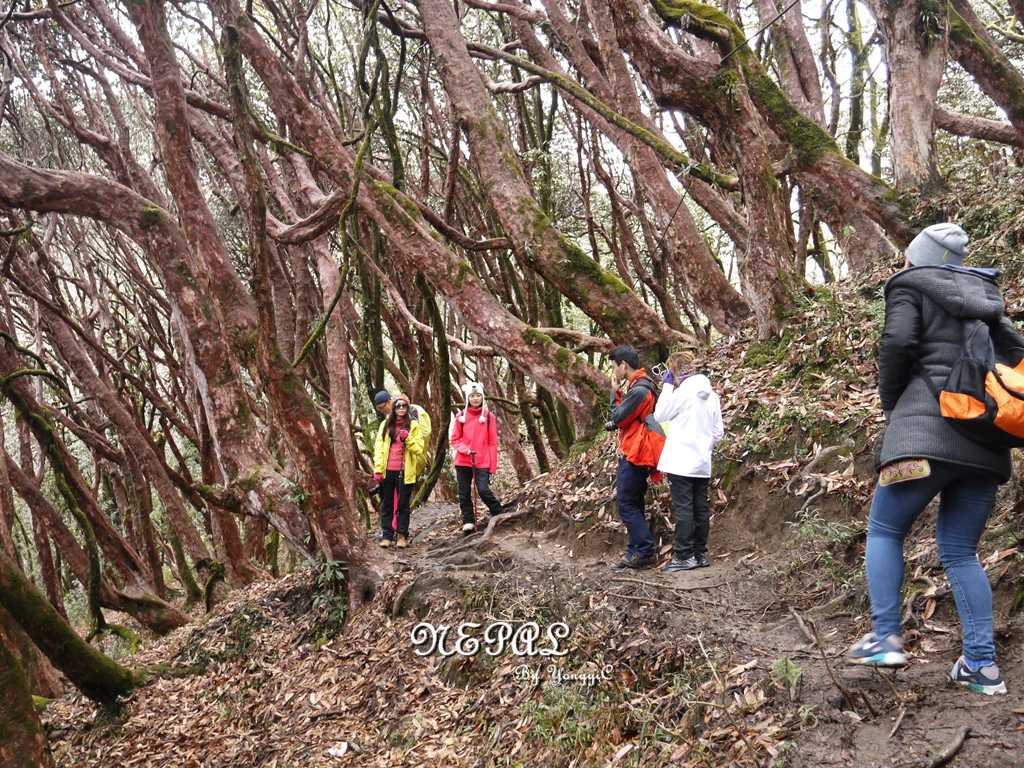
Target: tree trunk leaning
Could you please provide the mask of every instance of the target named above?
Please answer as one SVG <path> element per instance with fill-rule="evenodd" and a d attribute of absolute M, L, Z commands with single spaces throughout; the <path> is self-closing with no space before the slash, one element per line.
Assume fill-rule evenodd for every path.
<path fill-rule="evenodd" d="M 105 705 L 114 705 L 118 698 L 127 694 L 141 682 L 141 675 L 121 666 L 90 646 L 72 630 L 45 598 L 29 581 L 6 554 L 0 553 L 0 608 L 6 609 L 46 656 L 88 698 Z"/>

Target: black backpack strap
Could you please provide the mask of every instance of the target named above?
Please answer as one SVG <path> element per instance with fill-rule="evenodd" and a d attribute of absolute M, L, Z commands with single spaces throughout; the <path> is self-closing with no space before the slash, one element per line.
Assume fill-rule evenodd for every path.
<path fill-rule="evenodd" d="M 995 353 L 991 335 L 991 328 L 989 322 L 978 318 L 960 318 L 962 357 L 981 361 L 989 370 L 994 369 L 995 359 Z M 920 358 L 916 358 L 917 371 L 937 399 L 940 395 L 940 391 L 924 367 Z"/>

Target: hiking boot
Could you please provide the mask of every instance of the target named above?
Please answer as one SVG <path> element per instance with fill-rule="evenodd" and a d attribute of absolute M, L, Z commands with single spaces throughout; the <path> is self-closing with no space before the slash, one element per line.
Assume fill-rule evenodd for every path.
<path fill-rule="evenodd" d="M 988 695 L 1006 694 L 1007 690 L 996 663 L 985 663 L 977 670 L 971 670 L 962 655 L 953 666 L 946 673 L 948 679 L 954 683 L 967 686 L 970 690 Z"/>
<path fill-rule="evenodd" d="M 387 538 L 382 538 L 379 543 L 380 548 L 390 548 L 392 545 L 392 540 Z"/>
<path fill-rule="evenodd" d="M 658 557 L 653 554 L 649 556 L 643 557 L 635 555 L 625 554 L 623 558 L 611 566 L 615 569 L 645 569 L 654 567 L 657 563 Z"/>
<path fill-rule="evenodd" d="M 891 634 L 879 640 L 874 632 L 870 632 L 851 647 L 846 656 L 847 661 L 851 663 L 879 667 L 896 668 L 906 666 L 909 658 L 903 649 L 903 642 L 897 635 Z"/>
<path fill-rule="evenodd" d="M 683 559 L 675 556 L 666 567 L 661 571 L 666 574 L 692 570 L 700 567 L 699 560 L 694 556 Z"/>
<path fill-rule="evenodd" d="M 695 556 L 697 563 L 698 567 L 709 567 L 710 563 L 707 558 L 705 554 L 699 554 Z"/>
<path fill-rule="evenodd" d="M 467 536 L 471 534 L 475 531 L 475 524 L 470 522 L 462 524 L 462 532 L 463 536 Z"/>
<path fill-rule="evenodd" d="M 400 534 L 397 537 L 397 541 L 396 546 L 399 548 L 407 548 L 409 543 L 407 536 Z"/>

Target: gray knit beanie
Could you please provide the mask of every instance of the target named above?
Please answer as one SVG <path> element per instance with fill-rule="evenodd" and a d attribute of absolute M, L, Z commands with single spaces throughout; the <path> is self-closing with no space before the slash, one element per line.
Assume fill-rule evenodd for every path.
<path fill-rule="evenodd" d="M 907 247 L 906 254 L 911 266 L 948 265 L 962 266 L 969 238 L 965 231 L 957 225 L 950 223 L 940 223 L 925 228 Z"/>

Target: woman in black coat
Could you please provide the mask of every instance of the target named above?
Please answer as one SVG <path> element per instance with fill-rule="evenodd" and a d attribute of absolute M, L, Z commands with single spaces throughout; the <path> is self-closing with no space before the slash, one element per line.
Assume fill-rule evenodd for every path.
<path fill-rule="evenodd" d="M 926 228 L 907 248 L 907 268 L 890 278 L 885 287 L 886 314 L 879 355 L 879 393 L 886 426 L 876 463 L 881 475 L 873 497 L 867 535 L 866 568 L 874 629 L 851 648 L 847 657 L 852 663 L 890 667 L 904 666 L 908 661 L 900 634 L 901 591 L 904 579 L 903 542 L 915 520 L 936 495 L 940 496 L 936 528 L 939 557 L 950 584 L 963 626 L 963 653 L 947 672 L 948 679 L 988 695 L 1007 692 L 995 659 L 991 586 L 977 556 L 979 542 L 992 510 L 998 485 L 1011 477 L 1010 450 L 980 445 L 955 430 L 941 415 L 936 395 L 964 350 L 964 321 L 979 319 L 1003 332 L 1017 333 L 1003 315 L 1004 305 L 996 280 L 998 271 L 963 267 L 968 237 L 960 227 L 946 222 Z"/>

